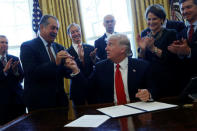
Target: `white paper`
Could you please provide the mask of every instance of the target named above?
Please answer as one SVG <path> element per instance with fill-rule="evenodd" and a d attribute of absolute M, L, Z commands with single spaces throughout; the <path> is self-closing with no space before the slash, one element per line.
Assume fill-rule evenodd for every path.
<path fill-rule="evenodd" d="M 83 115 L 83 116 L 79 118 L 64 126 L 65 127 L 95 127 L 95 128 L 102 124 L 103 123 L 111 117 L 104 115 Z"/>
<path fill-rule="evenodd" d="M 169 104 L 158 102 L 138 102 L 134 103 L 126 104 L 126 105 L 140 109 L 147 111 L 153 111 L 157 110 L 170 108 L 175 107 L 178 105 Z"/>
<path fill-rule="evenodd" d="M 129 115 L 141 113 L 145 112 L 144 111 L 136 109 L 126 106 L 122 105 L 117 105 L 119 106 L 114 106 L 103 108 L 96 109 L 99 111 L 103 113 L 112 117 L 117 117 Z"/>

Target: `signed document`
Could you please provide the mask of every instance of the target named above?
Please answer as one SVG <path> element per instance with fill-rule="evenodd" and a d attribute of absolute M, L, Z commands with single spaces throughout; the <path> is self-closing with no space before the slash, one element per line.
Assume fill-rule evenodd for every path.
<path fill-rule="evenodd" d="M 159 102 L 138 102 L 134 103 L 126 104 L 126 105 L 139 109 L 147 111 L 152 111 L 164 109 L 170 108 L 177 107 L 177 105 L 170 104 Z"/>
<path fill-rule="evenodd" d="M 122 105 L 117 105 L 119 106 L 114 106 L 103 108 L 96 109 L 99 111 L 103 113 L 112 117 L 117 117 L 129 115 L 141 113 L 146 112 L 141 110 L 140 110 L 133 108 L 132 108 L 128 106 Z"/>
<path fill-rule="evenodd" d="M 65 127 L 92 127 L 96 128 L 97 127 L 103 123 L 111 117 L 104 115 L 83 115 L 83 116 L 79 118 L 64 126 Z"/>
<path fill-rule="evenodd" d="M 96 109 L 99 111 L 111 117 L 118 117 L 130 115 L 142 113 L 147 112 L 158 110 L 160 110 L 170 108 L 177 107 L 177 105 L 170 104 L 159 102 L 134 102 L 136 103 L 131 103 L 124 105 L 113 106 L 102 108 Z"/>

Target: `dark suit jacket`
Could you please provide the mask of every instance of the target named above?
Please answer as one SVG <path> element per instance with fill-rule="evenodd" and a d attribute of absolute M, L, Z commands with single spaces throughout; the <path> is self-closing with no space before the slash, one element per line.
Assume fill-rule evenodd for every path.
<path fill-rule="evenodd" d="M 167 48 L 173 41 L 177 40 L 176 35 L 177 35 L 175 30 L 169 29 L 165 29 L 164 27 L 161 37 L 157 40 L 155 41 L 154 45 L 158 48 L 162 50 L 162 54 L 161 57 L 159 57 L 154 53 L 152 53 L 149 49 L 145 50 L 145 55 L 144 59 L 150 62 L 150 64 L 152 68 L 153 79 L 156 83 L 157 87 L 160 88 L 161 92 L 161 97 L 171 96 L 178 95 L 181 91 L 180 85 L 176 84 L 179 83 L 179 79 L 180 75 L 178 74 L 180 70 L 176 66 L 180 64 L 180 61 L 177 55 L 170 53 Z M 158 34 L 155 36 L 154 37 L 156 38 Z M 144 37 L 143 34 L 142 37 Z"/>
<path fill-rule="evenodd" d="M 192 37 L 192 41 L 190 43 L 188 40 L 188 44 L 191 49 L 191 57 L 187 57 L 187 56 L 181 58 L 181 73 L 184 74 L 183 77 L 185 81 L 185 86 L 188 83 L 191 77 L 196 77 L 197 75 L 197 31 L 195 31 Z M 187 39 L 187 34 L 188 28 L 186 27 L 179 35 L 179 39 L 181 40 L 182 38 Z"/>
<path fill-rule="evenodd" d="M 24 114 L 25 112 L 25 107 L 22 100 L 23 90 L 21 85 L 23 78 L 23 72 L 20 63 L 18 65 L 18 75 L 14 74 L 12 69 L 9 69 L 6 76 L 3 71 L 4 68 L 2 63 L 0 61 L 0 106 L 1 104 L 0 111 L 0 125 L 5 123 L 6 122 L 10 121 L 20 115 Z M 6 55 L 7 61 L 9 61 L 12 57 L 13 61 L 17 61 L 20 60 L 16 57 L 11 55 Z"/>
<path fill-rule="evenodd" d="M 94 71 L 91 75 L 87 82 L 89 85 L 87 89 L 85 90 L 80 89 L 82 88 L 75 89 L 81 91 L 81 93 L 83 93 L 88 90 L 92 92 L 91 95 L 93 101 L 94 99 L 95 103 L 109 103 L 114 102 L 114 63 L 107 59 L 105 60 L 100 62 L 95 65 L 95 67 Z M 129 57 L 128 62 L 128 89 L 130 100 L 134 100 L 135 98 L 135 94 L 137 93 L 138 89 L 143 89 L 145 88 L 149 90 L 154 98 L 156 98 L 156 91 L 152 82 L 149 78 L 150 73 L 148 73 L 148 69 L 149 67 L 147 62 L 141 60 L 133 59 Z M 80 74 L 74 78 L 72 79 L 75 81 L 81 82 L 82 83 L 87 80 L 83 79 L 83 77 L 78 77 L 83 75 L 81 74 Z"/>
<path fill-rule="evenodd" d="M 184 22 L 180 21 L 167 20 L 166 28 L 169 29 L 174 29 L 178 32 L 181 32 L 185 27 L 185 26 Z"/>
<path fill-rule="evenodd" d="M 34 109 L 45 108 L 61 106 L 67 106 L 68 104 L 68 99 L 65 93 L 64 89 L 64 85 L 63 78 L 67 76 L 71 72 L 67 68 L 63 66 L 63 64 L 56 66 L 56 64 L 52 62 L 51 62 L 43 43 L 41 39 L 39 37 L 37 38 L 23 43 L 21 47 L 21 52 L 20 56 L 22 63 L 24 71 L 25 76 L 24 91 L 24 97 L 25 103 L 29 109 Z M 56 53 L 64 49 L 62 46 L 56 43 L 52 43 L 52 46 L 55 52 Z"/>
<path fill-rule="evenodd" d="M 106 40 L 107 37 L 105 33 L 103 36 L 96 40 L 94 44 L 95 48 L 97 48 L 97 55 L 100 59 L 101 60 L 107 59 L 107 54 L 105 50 L 105 49 L 107 45 L 105 38 Z"/>
<path fill-rule="evenodd" d="M 90 45 L 82 43 L 84 44 L 82 44 L 84 51 L 84 60 L 85 64 L 83 65 L 81 61 L 80 62 L 79 57 L 77 53 L 74 49 L 72 45 L 71 46 L 71 47 L 67 49 L 68 53 L 72 55 L 74 57 L 77 64 L 80 70 L 84 75 L 86 77 L 87 77 L 92 73 L 94 64 L 91 59 L 90 54 L 93 50 L 94 52 L 94 47 Z M 87 95 L 82 94 L 82 93 L 76 90 L 76 92 L 75 89 L 76 89 L 75 86 L 79 86 L 81 88 L 86 88 L 84 87 L 78 82 L 73 82 L 71 79 L 70 92 L 70 99 L 73 100 L 74 104 L 76 105 L 80 105 L 85 104 L 85 101 L 89 102 Z M 84 96 L 82 97 L 86 99 L 80 99 L 82 98 L 81 95 L 85 95 Z"/>

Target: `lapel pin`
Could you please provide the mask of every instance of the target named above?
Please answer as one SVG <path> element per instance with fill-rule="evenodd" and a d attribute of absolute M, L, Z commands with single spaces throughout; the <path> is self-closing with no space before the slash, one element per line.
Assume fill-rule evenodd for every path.
<path fill-rule="evenodd" d="M 136 72 L 136 70 L 134 69 L 131 71 Z"/>

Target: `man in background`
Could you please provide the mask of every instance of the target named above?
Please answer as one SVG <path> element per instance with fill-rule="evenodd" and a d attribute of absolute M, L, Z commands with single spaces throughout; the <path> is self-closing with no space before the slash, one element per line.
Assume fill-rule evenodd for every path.
<path fill-rule="evenodd" d="M 107 15 L 104 17 L 103 24 L 106 30 L 106 33 L 102 36 L 96 40 L 94 44 L 95 48 L 97 48 L 97 56 L 101 59 L 99 60 L 103 60 L 107 58 L 107 54 L 105 50 L 105 49 L 107 45 L 107 37 L 108 39 L 110 35 L 114 34 L 114 30 L 116 22 L 114 16 L 112 15 Z"/>
<path fill-rule="evenodd" d="M 84 43 L 82 42 L 81 29 L 79 25 L 74 23 L 73 23 L 69 25 L 67 29 L 67 33 L 71 39 L 72 41 L 71 47 L 67 49 L 68 53 L 72 56 L 73 56 L 80 70 L 84 75 L 86 77 L 87 77 L 92 73 L 93 69 L 93 67 L 96 61 L 96 56 L 95 58 L 96 53 L 96 49 L 92 46 Z M 91 103 L 91 99 L 88 99 L 88 92 L 85 93 L 87 94 L 82 94 L 82 93 L 76 90 L 75 92 L 74 88 L 75 90 L 75 86 L 80 86 L 80 88 L 85 88 L 80 83 L 76 82 L 71 82 L 70 91 L 70 98 L 73 102 L 74 105 L 83 105 L 86 103 Z M 81 96 L 81 95 L 85 95 L 82 97 Z M 83 98 L 86 98 L 84 99 L 80 99 Z"/>
<path fill-rule="evenodd" d="M 25 107 L 22 100 L 23 91 L 21 83 L 22 83 L 23 79 L 23 72 L 18 58 L 7 53 L 8 49 L 8 40 L 5 35 L 0 35 L 0 106 L 1 104 L 0 111 L 0 125 L 4 124 L 25 113 Z"/>
<path fill-rule="evenodd" d="M 187 27 L 180 33 L 179 38 L 181 40 L 175 41 L 168 47 L 168 49 L 169 51 L 179 56 L 181 62 L 178 68 L 180 68 L 180 77 L 181 75 L 180 81 L 183 86 L 187 86 L 186 85 L 189 81 L 191 77 L 196 77 L 197 75 L 197 32 L 197 0 L 179 0 L 180 9 L 183 16 L 186 21 L 186 25 Z"/>

